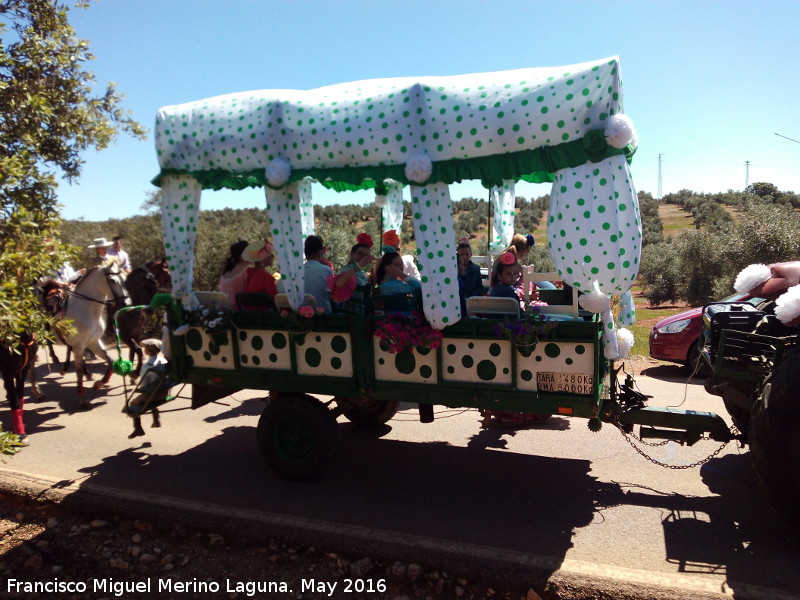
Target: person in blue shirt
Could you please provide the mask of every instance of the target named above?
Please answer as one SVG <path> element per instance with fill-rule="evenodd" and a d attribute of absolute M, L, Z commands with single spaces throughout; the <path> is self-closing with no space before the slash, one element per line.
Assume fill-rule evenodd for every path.
<path fill-rule="evenodd" d="M 389 252 L 384 254 L 376 269 L 375 276 L 375 280 L 379 285 L 379 292 L 381 296 L 407 295 L 415 292 L 421 289 L 421 285 L 419 281 L 412 277 L 408 277 L 404 272 L 404 267 L 402 258 L 398 252 Z M 400 311 L 401 313 L 406 314 L 411 311 Z"/>
<path fill-rule="evenodd" d="M 498 257 L 496 264 L 496 282 L 490 290 L 488 295 L 492 297 L 507 297 L 512 298 L 520 302 L 520 298 L 515 287 L 519 278 L 520 272 L 520 268 L 515 255 L 510 252 L 505 252 Z"/>
<path fill-rule="evenodd" d="M 458 272 L 459 293 L 461 298 L 462 314 L 466 314 L 466 299 L 473 296 L 482 296 L 486 293 L 483 285 L 481 272 L 479 267 L 471 261 L 472 255 L 472 250 L 467 238 L 463 238 L 458 241 L 457 248 Z"/>
<path fill-rule="evenodd" d="M 312 234 L 304 242 L 304 252 L 306 260 L 304 267 L 305 273 L 305 293 L 314 296 L 318 306 L 323 308 L 325 313 L 331 313 L 331 305 L 330 294 L 327 282 L 327 278 L 333 274 L 332 269 L 324 263 L 325 257 L 325 250 L 322 238 Z"/>

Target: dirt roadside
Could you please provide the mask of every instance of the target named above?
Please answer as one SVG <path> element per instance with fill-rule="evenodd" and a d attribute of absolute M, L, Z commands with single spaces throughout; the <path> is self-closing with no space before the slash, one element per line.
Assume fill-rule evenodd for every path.
<path fill-rule="evenodd" d="M 70 505 L 6 490 L 0 492 L 0 598 L 43 599 L 220 599 L 269 598 L 281 599 L 460 600 L 672 600 L 683 591 L 598 579 L 577 580 L 559 571 L 545 578 L 527 570 L 501 569 L 491 565 L 428 559 L 417 561 L 385 552 L 368 552 L 352 547 L 325 547 L 289 536 L 189 526 L 184 522 L 130 518 L 90 506 Z M 699 600 L 721 599 L 723 595 L 692 594 Z"/>

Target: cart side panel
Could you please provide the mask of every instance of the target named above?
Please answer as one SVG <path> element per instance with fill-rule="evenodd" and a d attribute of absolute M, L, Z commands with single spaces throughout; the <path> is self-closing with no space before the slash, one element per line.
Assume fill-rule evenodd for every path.
<path fill-rule="evenodd" d="M 544 341 L 537 345 L 529 357 L 520 357 L 517 362 L 517 389 L 525 391 L 551 392 L 562 391 L 579 394 L 594 394 L 598 383 L 595 378 L 595 364 L 598 345 L 590 343 L 580 343 Z"/>
<path fill-rule="evenodd" d="M 235 351 L 232 334 L 229 330 L 214 334 L 210 334 L 198 327 L 193 327 L 183 336 L 186 352 L 186 362 L 188 367 L 215 369 L 235 369 Z"/>

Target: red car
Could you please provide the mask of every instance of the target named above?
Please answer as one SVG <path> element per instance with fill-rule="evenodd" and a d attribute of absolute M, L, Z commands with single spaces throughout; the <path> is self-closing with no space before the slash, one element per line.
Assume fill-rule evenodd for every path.
<path fill-rule="evenodd" d="M 700 355 L 697 347 L 702 328 L 702 313 L 703 307 L 697 307 L 663 319 L 654 326 L 650 334 L 649 344 L 651 357 L 661 360 L 681 363 L 693 371 Z M 737 293 L 723 299 L 722 302 L 729 302 L 747 300 L 751 299 L 750 295 Z M 762 299 L 757 299 L 759 303 Z"/>

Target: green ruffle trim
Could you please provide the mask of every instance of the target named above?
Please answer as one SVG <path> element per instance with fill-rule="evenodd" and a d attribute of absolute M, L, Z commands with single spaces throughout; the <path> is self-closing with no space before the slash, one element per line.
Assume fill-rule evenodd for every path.
<path fill-rule="evenodd" d="M 431 176 L 427 183 L 439 182 L 448 184 L 465 180 L 479 180 L 486 189 L 501 185 L 504 180 L 522 180 L 532 183 L 552 182 L 556 172 L 562 169 L 576 167 L 590 162 L 596 163 L 613 156 L 624 154 L 630 162 L 636 150 L 630 146 L 620 150 L 606 144 L 604 129 L 591 130 L 582 138 L 550 147 L 544 147 L 512 153 L 467 159 L 458 159 L 434 162 Z M 390 179 L 406 184 L 420 185 L 408 180 L 405 175 L 405 165 L 378 165 L 374 166 L 291 170 L 290 183 L 311 177 L 325 187 L 337 191 L 351 191 L 372 189 L 379 182 Z M 160 187 L 162 178 L 167 175 L 191 175 L 200 183 L 203 189 L 239 189 L 268 186 L 263 169 L 235 173 L 221 170 L 191 171 L 164 169 L 151 183 Z"/>

